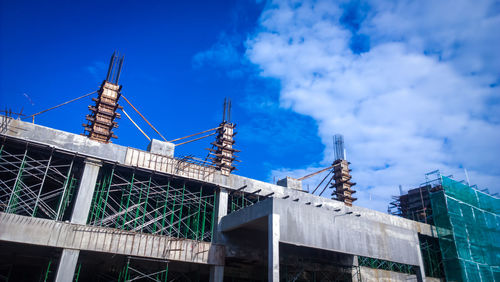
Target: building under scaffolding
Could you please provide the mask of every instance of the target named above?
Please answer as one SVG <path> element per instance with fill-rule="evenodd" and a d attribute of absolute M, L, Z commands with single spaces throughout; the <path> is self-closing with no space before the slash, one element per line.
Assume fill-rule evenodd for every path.
<path fill-rule="evenodd" d="M 355 206 L 350 171 L 344 154 L 327 169 L 332 176 L 323 189 L 331 189 L 334 199 L 320 197 L 304 191 L 300 180 L 287 177 L 275 185 L 233 174 L 235 158 L 235 125 L 230 119 L 230 101 L 225 102 L 222 123 L 212 129 L 188 136 L 191 140 L 180 138 L 168 142 L 122 94 L 118 81 L 122 61 L 113 55 L 109 73 L 102 85 L 85 125 L 86 135 L 73 134 L 0 115 L 0 281 L 318 281 L 437 281 L 444 276 L 442 269 L 448 274 L 448 253 L 442 255 L 445 266 L 439 260 L 444 245 L 443 240 L 448 240 L 451 228 L 438 225 L 438 229 L 428 224 Z M 151 142 L 147 150 L 122 146 L 110 142 L 116 135 L 110 130 L 116 127 L 117 109 L 130 118 L 118 102 L 122 97 L 162 137 L 163 141 L 150 138 L 132 121 Z M 176 146 L 216 135 L 207 159 L 198 159 L 191 156 L 176 157 L 174 141 L 183 141 Z M 497 214 L 484 220 L 490 236 L 497 234 L 499 222 Z M 493 257 L 489 271 L 498 280 L 497 257 Z M 453 216 L 434 219 L 443 223 L 447 217 L 456 225 Z M 432 203 L 433 210 L 442 210 L 440 205 Z M 470 263 L 468 259 L 460 257 L 459 262 Z M 106 100 L 106 95 L 115 97 L 114 101 Z M 453 228 L 453 234 L 464 234 Z M 487 246 L 499 247 L 496 243 Z"/>
<path fill-rule="evenodd" d="M 431 244 L 426 243 L 421 245 L 423 255 L 428 257 L 426 268 L 436 273 L 450 281 L 500 281 L 500 199 L 476 188 L 465 184 L 464 181 L 455 181 L 449 176 L 441 176 L 438 170 L 426 175 L 435 175 L 435 178 L 422 184 L 421 187 L 409 190 L 406 194 L 394 197 L 394 201 L 389 204 L 389 213 L 410 219 L 435 225 L 437 232 L 437 238 L 426 238 L 427 241 L 432 240 Z"/>

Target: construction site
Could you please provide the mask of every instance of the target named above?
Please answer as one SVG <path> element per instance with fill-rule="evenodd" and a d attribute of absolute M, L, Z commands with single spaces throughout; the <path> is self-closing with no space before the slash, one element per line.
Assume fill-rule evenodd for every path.
<path fill-rule="evenodd" d="M 500 198 L 462 181 L 458 181 L 437 171 L 425 175 L 425 182 L 418 187 L 395 197 L 386 213 L 356 206 L 356 183 L 345 154 L 343 136 L 334 135 L 335 161 L 328 167 L 297 179 L 285 176 L 274 185 L 235 174 L 238 150 L 235 123 L 231 118 L 231 99 L 222 102 L 221 122 L 210 129 L 168 141 L 121 92 L 120 77 L 124 58 L 113 53 L 106 76 L 99 89 L 75 99 L 88 99 L 89 105 L 82 134 L 75 134 L 35 124 L 35 117 L 71 101 L 32 115 L 16 117 L 7 111 L 0 118 L 0 281 L 500 281 Z M 149 148 L 131 148 L 113 142 L 120 118 L 129 118 L 141 133 L 145 134 L 124 109 L 124 104 L 137 112 L 162 140 L 150 138 Z M 206 158 L 176 155 L 176 147 L 189 142 L 206 140 L 210 143 Z M 302 181 L 317 175 L 324 176 L 314 191 L 303 190 Z"/>

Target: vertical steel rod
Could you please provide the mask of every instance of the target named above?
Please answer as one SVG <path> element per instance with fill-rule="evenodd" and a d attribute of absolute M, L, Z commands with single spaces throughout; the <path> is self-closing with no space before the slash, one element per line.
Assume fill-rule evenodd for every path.
<path fill-rule="evenodd" d="M 132 192 L 132 190 L 134 182 L 135 172 L 132 174 L 132 178 L 129 188 L 130 186 L 129 193 L 127 199 L 126 207 L 125 208 L 125 212 L 123 220 L 122 227 L 121 229 L 124 229 L 126 222 L 128 213 L 128 209 L 131 196 Z"/>
<path fill-rule="evenodd" d="M 217 199 L 217 191 L 214 191 L 213 207 L 212 212 L 211 229 L 211 240 L 213 243 L 214 239 L 214 235 L 213 237 L 215 227 L 214 220 L 215 220 L 215 216 Z"/>
<path fill-rule="evenodd" d="M 70 174 L 71 173 L 75 157 L 73 157 L 66 177 L 65 182 L 63 186 L 63 192 L 60 199 L 58 209 L 56 216 L 56 220 L 59 220 L 60 216 L 60 212 L 64 201 L 67 185 L 68 186 Z"/>
<path fill-rule="evenodd" d="M 170 179 L 167 184 L 167 189 L 166 193 L 164 206 L 163 210 L 162 219 L 162 228 L 160 230 L 160 236 L 164 231 L 166 214 L 166 210 L 168 202 L 169 193 L 170 187 Z"/>
<path fill-rule="evenodd" d="M 115 168 L 115 166 L 113 166 L 109 180 L 109 182 L 106 193 L 105 201 L 104 201 L 102 214 L 100 226 L 102 226 L 105 215 L 105 211 L 107 207 L 107 204 L 111 187 L 112 182 L 113 180 Z"/>
<path fill-rule="evenodd" d="M 7 213 L 11 212 L 12 207 L 11 207 L 14 195 L 17 191 L 17 186 L 19 182 L 21 177 L 22 177 L 22 173 L 24 168 L 26 158 L 28 149 L 28 145 L 26 143 L 26 147 L 23 158 L 19 167 L 19 169 L 13 188 L 12 192 L 10 196 L 6 211 Z"/>
<path fill-rule="evenodd" d="M 34 208 L 33 209 L 32 217 L 35 217 L 38 204 L 45 180 L 50 166 L 54 150 L 53 148 L 51 151 L 51 152 L 44 174 L 42 181 L 40 185 L 40 189 L 37 195 L 37 196 Z"/>
<path fill-rule="evenodd" d="M 173 237 L 172 233 L 173 223 L 173 222 L 175 210 L 176 197 L 177 199 L 176 195 L 174 195 L 173 198 L 173 202 L 171 212 L 172 210 L 171 214 L 169 230 L 169 236 Z M 176 192 L 175 189 L 173 192 Z M 178 193 L 174 193 L 176 194 Z"/>
<path fill-rule="evenodd" d="M 141 233 L 142 231 L 144 226 L 145 218 L 147 212 L 147 208 L 149 196 L 150 189 L 151 183 L 151 177 L 150 175 L 149 179 L 147 191 L 144 207 L 144 211 L 141 226 Z"/>
<path fill-rule="evenodd" d="M 180 209 L 179 218 L 178 228 L 177 237 L 180 237 L 181 235 L 181 230 L 182 214 L 184 202 L 185 190 L 185 181 L 183 184 L 183 188 L 181 201 L 181 205 Z"/>
<path fill-rule="evenodd" d="M 196 223 L 195 240 L 199 241 L 198 240 L 199 238 L 198 234 L 199 230 L 199 226 L 200 222 L 199 223 L 200 218 L 201 208 L 201 204 L 203 200 L 202 196 L 203 186 L 203 184 L 200 189 L 200 196 L 198 204 L 197 218 Z"/>

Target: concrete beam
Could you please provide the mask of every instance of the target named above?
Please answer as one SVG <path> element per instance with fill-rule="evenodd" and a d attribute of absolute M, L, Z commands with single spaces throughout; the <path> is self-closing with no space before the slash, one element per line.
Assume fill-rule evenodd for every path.
<path fill-rule="evenodd" d="M 88 137 L 75 134 L 18 120 L 7 118 L 1 129 L 0 134 L 31 142 L 35 142 L 67 151 L 95 158 L 108 160 L 113 162 L 124 163 L 127 148 L 116 144 L 110 143 L 104 144 L 89 139 Z"/>
<path fill-rule="evenodd" d="M 421 265 L 419 245 L 417 232 L 370 220 L 362 216 L 358 217 L 354 214 L 341 209 L 334 211 L 281 199 L 268 199 L 228 215 L 221 220 L 221 231 L 228 231 L 236 229 L 263 216 L 274 214 L 280 215 L 280 242 L 296 245 L 328 250 L 347 254 L 364 256 L 417 266 Z"/>
<path fill-rule="evenodd" d="M 273 199 L 267 199 L 269 200 L 262 201 L 258 203 L 240 210 L 234 212 L 226 216 L 221 220 L 220 225 L 220 231 L 225 232 L 230 231 L 238 228 L 245 224 L 270 215 L 273 211 Z"/>
<path fill-rule="evenodd" d="M 139 233 L 114 229 L 61 222 L 45 219 L 22 216 L 0 212 L 0 240 L 3 241 L 37 245 L 69 249 L 111 253 L 150 258 L 214 265 L 224 265 L 224 247 L 210 243 L 150 234 Z"/>

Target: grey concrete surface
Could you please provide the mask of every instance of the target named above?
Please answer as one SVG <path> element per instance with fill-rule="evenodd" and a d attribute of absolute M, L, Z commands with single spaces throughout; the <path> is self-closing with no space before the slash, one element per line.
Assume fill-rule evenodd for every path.
<path fill-rule="evenodd" d="M 298 180 L 294 178 L 286 176 L 288 177 L 278 180 L 276 184 L 279 186 L 280 186 L 301 191 L 302 191 L 302 181 Z"/>
<path fill-rule="evenodd" d="M 227 215 L 228 203 L 228 192 L 226 189 L 222 188 L 218 191 L 217 195 L 216 214 L 216 227 L 214 235 L 215 235 L 215 242 L 220 242 L 222 238 L 221 237 L 220 227 L 219 226 L 222 218 Z"/>
<path fill-rule="evenodd" d="M 151 258 L 215 265 L 224 265 L 224 247 L 216 244 L 149 234 L 145 234 L 108 228 L 81 225 L 4 213 L 0 212 L 0 241 L 21 243 L 69 249 L 92 251 Z"/>
<path fill-rule="evenodd" d="M 371 220 L 362 216 L 358 217 L 353 213 L 346 213 L 346 210 L 332 211 L 287 200 L 274 198 L 266 200 L 249 207 L 230 214 L 223 218 L 221 222 L 221 228 L 223 232 L 233 230 L 247 223 L 271 214 L 280 215 L 280 242 L 296 245 L 329 250 L 342 253 L 372 257 L 412 265 L 421 266 L 421 260 L 417 231 L 409 230 Z"/>
<path fill-rule="evenodd" d="M 73 281 L 75 271 L 79 255 L 79 250 L 68 249 L 64 249 L 61 256 L 58 266 L 55 282 L 69 282 Z"/>
<path fill-rule="evenodd" d="M 217 203 L 215 208 L 216 216 L 215 215 L 216 220 L 215 224 L 216 224 L 215 228 L 214 237 L 214 242 L 218 243 L 222 243 L 222 234 L 220 231 L 219 223 L 224 216 L 227 215 L 228 201 L 228 191 L 223 188 L 218 190 L 217 197 Z M 210 282 L 222 282 L 224 275 L 224 266 L 210 266 Z"/>
<path fill-rule="evenodd" d="M 280 282 L 280 256 L 279 252 L 280 232 L 280 215 L 272 213 L 272 214 L 268 215 L 268 281 L 276 282 Z"/>
<path fill-rule="evenodd" d="M 78 190 L 74 207 L 71 218 L 71 223 L 81 224 L 85 225 L 87 220 L 91 205 L 92 199 L 94 192 L 99 171 L 101 164 L 99 160 L 91 159 L 87 159 L 83 162 L 85 163 L 83 173 Z"/>
<path fill-rule="evenodd" d="M 147 150 L 151 153 L 160 155 L 164 156 L 173 157 L 174 155 L 175 145 L 172 143 L 161 141 L 156 139 L 152 139 L 147 148 Z"/>
<path fill-rule="evenodd" d="M 113 162 L 124 163 L 127 148 L 113 143 L 104 144 L 91 140 L 87 137 L 30 123 L 8 118 L 3 120 L 0 129 L 0 134 L 32 142 L 43 144 L 61 149 L 70 152 L 82 154 L 91 157 L 108 160 Z"/>

